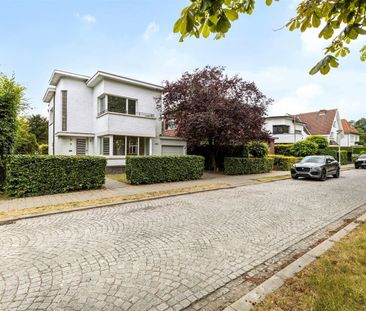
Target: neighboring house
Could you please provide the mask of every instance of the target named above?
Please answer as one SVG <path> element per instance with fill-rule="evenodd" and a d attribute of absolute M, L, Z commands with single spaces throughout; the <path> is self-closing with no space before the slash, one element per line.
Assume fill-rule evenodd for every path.
<path fill-rule="evenodd" d="M 125 164 L 126 155 L 186 154 L 186 141 L 175 136 L 165 136 L 162 130 L 160 114 L 156 107 L 155 99 L 161 96 L 161 86 L 132 79 L 100 71 L 96 72 L 92 77 L 56 70 L 52 74 L 49 82 L 49 86 L 44 96 L 43 101 L 48 104 L 49 112 L 49 154 L 60 155 L 99 155 L 107 157 L 107 166 L 112 170 L 120 171 Z"/>
<path fill-rule="evenodd" d="M 315 112 L 302 113 L 295 116 L 287 115 L 288 116 L 270 117 L 266 118 L 266 123 L 265 127 L 271 134 L 275 140 L 276 143 L 293 143 L 304 139 L 310 135 L 317 135 L 326 137 L 331 145 L 338 145 L 343 137 L 343 128 L 339 113 L 337 109 L 327 110 L 323 109 Z"/>
<path fill-rule="evenodd" d="M 290 115 L 285 115 L 281 116 L 272 116 L 266 118 L 265 127 L 266 130 L 271 133 L 271 135 L 275 141 L 275 143 L 285 144 L 288 143 L 293 143 L 302 140 L 308 136 L 309 134 L 306 128 L 305 123 L 301 121 L 298 117 Z"/>
<path fill-rule="evenodd" d="M 357 129 L 352 126 L 346 119 L 342 119 L 341 121 L 344 132 L 344 136 L 341 140 L 341 146 L 356 146 L 360 139 L 360 135 Z"/>

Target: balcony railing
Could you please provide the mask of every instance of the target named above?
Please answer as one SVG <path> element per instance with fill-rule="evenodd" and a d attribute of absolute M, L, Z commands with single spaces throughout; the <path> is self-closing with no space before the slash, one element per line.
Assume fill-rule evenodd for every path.
<path fill-rule="evenodd" d="M 98 117 L 104 114 L 110 113 L 113 114 L 117 114 L 125 116 L 138 116 L 147 118 L 151 118 L 154 119 L 155 117 L 155 115 L 151 113 L 139 112 L 134 113 L 136 114 L 132 114 L 117 112 L 105 110 L 98 112 Z"/>

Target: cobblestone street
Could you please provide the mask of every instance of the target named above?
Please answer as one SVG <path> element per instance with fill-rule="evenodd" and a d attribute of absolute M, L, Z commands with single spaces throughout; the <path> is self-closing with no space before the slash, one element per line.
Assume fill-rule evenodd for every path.
<path fill-rule="evenodd" d="M 325 182 L 297 180 L 286 180 L 225 190 L 206 192 L 110 207 L 29 219 L 10 224 L 0 226 L 0 310 L 181 310 L 266 260 L 334 221 L 340 218 L 366 202 L 366 170 L 352 170 L 343 173 L 340 179 L 330 179 Z"/>

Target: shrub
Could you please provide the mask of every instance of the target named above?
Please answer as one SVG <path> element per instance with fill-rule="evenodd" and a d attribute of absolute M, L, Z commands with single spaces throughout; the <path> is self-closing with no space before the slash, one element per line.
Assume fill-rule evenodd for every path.
<path fill-rule="evenodd" d="M 366 148 L 365 146 L 359 147 L 357 146 L 356 148 L 355 145 L 352 149 L 352 153 L 355 154 L 361 154 L 366 153 Z"/>
<path fill-rule="evenodd" d="M 38 146 L 38 154 L 47 155 L 48 155 L 48 144 L 42 144 Z"/>
<path fill-rule="evenodd" d="M 238 158 L 228 157 L 224 159 L 225 174 L 230 175 L 256 174 L 261 173 L 265 173 L 270 172 L 273 168 L 274 159 L 269 157 L 265 158 Z"/>
<path fill-rule="evenodd" d="M 188 155 L 172 155 L 170 156 L 135 156 L 127 157 L 126 164 L 126 173 L 128 181 L 132 184 L 148 184 L 164 182 L 168 182 L 188 180 L 198 179 L 202 176 L 204 168 L 204 159 L 202 156 Z"/>
<path fill-rule="evenodd" d="M 292 155 L 292 151 L 291 151 L 293 144 L 276 144 L 275 147 L 275 154 L 281 155 L 290 156 Z"/>
<path fill-rule="evenodd" d="M 14 155 L 8 157 L 6 168 L 6 174 L 5 189 L 7 194 L 19 197 L 58 193 L 62 193 L 75 190 L 98 188 L 104 184 L 105 175 L 106 159 L 101 157 L 81 156 L 52 156 L 30 155 Z"/>
<path fill-rule="evenodd" d="M 328 144 L 328 139 L 325 137 L 317 135 L 311 135 L 305 138 L 307 139 L 304 140 L 308 141 L 313 142 L 317 144 L 319 149 L 323 149 L 327 148 L 329 143 Z"/>
<path fill-rule="evenodd" d="M 253 141 L 248 144 L 248 150 L 250 155 L 255 158 L 263 158 L 267 156 L 269 147 L 267 143 L 262 142 L 258 141 Z"/>
<path fill-rule="evenodd" d="M 287 156 L 279 155 L 270 155 L 269 157 L 273 158 L 274 160 L 274 168 L 275 170 L 286 171 L 291 169 L 292 165 L 301 161 L 303 159 L 300 157 Z"/>
<path fill-rule="evenodd" d="M 339 157 L 338 148 L 328 148 L 324 149 L 320 149 L 317 151 L 317 155 L 327 155 L 332 156 L 343 165 L 346 164 L 348 164 L 349 160 L 348 158 L 348 154 L 346 150 L 341 150 L 341 159 L 339 159 Z"/>
<path fill-rule="evenodd" d="M 303 157 L 314 154 L 316 153 L 318 149 L 318 145 L 315 143 L 311 141 L 309 141 L 303 140 L 305 141 L 301 141 L 294 143 L 291 149 L 292 156 Z"/>

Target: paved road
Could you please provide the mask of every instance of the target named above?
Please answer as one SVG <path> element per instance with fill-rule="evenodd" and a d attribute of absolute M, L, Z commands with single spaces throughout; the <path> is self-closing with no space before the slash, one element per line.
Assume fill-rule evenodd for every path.
<path fill-rule="evenodd" d="M 51 216 L 19 221 L 14 224 L 0 226 L 0 310 L 152 310 L 181 309 L 239 276 L 258 264 L 366 202 L 366 169 L 344 172 L 341 179 L 331 179 L 326 182 L 288 180 L 233 189 L 208 192 L 92 210 Z"/>

